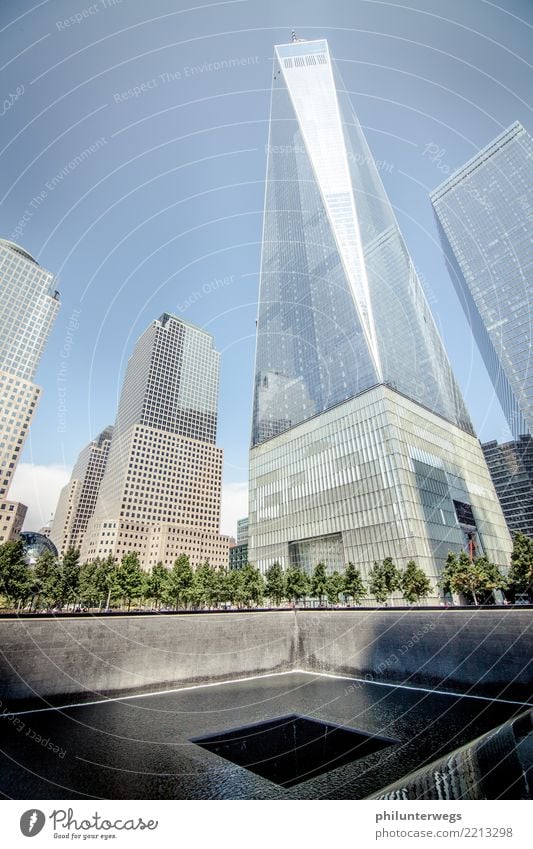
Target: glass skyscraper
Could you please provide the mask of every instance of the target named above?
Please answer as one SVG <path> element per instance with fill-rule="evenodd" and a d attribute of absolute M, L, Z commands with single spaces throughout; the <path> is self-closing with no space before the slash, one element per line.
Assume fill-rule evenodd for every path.
<path fill-rule="evenodd" d="M 33 381 L 44 348 L 60 306 L 54 275 L 40 266 L 34 257 L 21 247 L 7 240 L 0 239 L 0 542 L 16 538 L 20 532 L 26 513 L 26 507 L 19 503 L 6 500 L 40 395 L 41 390 Z"/>
<path fill-rule="evenodd" d="M 469 431 L 471 425 L 428 306 L 369 149 L 346 92 L 333 66 L 325 40 L 288 44 L 276 48 L 277 73 L 272 90 L 255 377 L 256 384 L 252 444 L 256 444 L 375 385 L 384 383 Z"/>
<path fill-rule="evenodd" d="M 431 197 L 451 277 L 514 437 L 533 432 L 533 368 L 531 360 L 531 283 L 533 272 L 533 139 L 517 121 L 481 151 L 432 193 Z"/>
<path fill-rule="evenodd" d="M 310 568 L 322 559 L 331 568 L 342 568 L 350 559 L 366 570 L 375 559 L 392 556 L 401 563 L 414 555 L 434 578 L 449 548 L 461 549 L 474 533 L 479 547 L 504 562 L 510 542 L 484 460 L 440 338 L 369 149 L 324 40 L 294 42 L 276 47 L 269 136 L 258 320 L 250 468 L 250 559 L 263 569 L 276 560 Z"/>
<path fill-rule="evenodd" d="M 519 439 L 503 444 L 499 444 L 495 441 L 489 442 L 482 445 L 483 452 L 497 492 L 508 527 L 511 532 L 520 531 L 533 539 L 533 438 L 529 435 L 522 435 Z"/>

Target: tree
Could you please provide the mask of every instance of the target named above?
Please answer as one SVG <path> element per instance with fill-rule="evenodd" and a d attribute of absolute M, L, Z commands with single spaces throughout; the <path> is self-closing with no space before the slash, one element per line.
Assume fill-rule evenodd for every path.
<path fill-rule="evenodd" d="M 279 563 L 275 561 L 268 569 L 266 573 L 266 578 L 265 595 L 277 606 L 279 606 L 284 595 L 285 591 L 285 584 L 283 571 Z"/>
<path fill-rule="evenodd" d="M 514 596 L 519 593 L 526 593 L 531 596 L 533 589 L 533 540 L 518 530 L 513 535 L 513 551 L 511 555 L 511 566 L 509 572 L 509 582 L 510 588 Z"/>
<path fill-rule="evenodd" d="M 90 607 L 101 603 L 103 591 L 98 582 L 97 577 L 101 564 L 100 558 L 92 561 L 88 561 L 81 565 L 79 575 L 79 585 L 78 590 L 80 602 Z"/>
<path fill-rule="evenodd" d="M 265 590 L 265 582 L 259 570 L 250 564 L 246 564 L 242 570 L 240 570 L 242 582 L 242 593 L 246 604 L 249 605 L 253 604 L 258 605 L 262 602 Z"/>
<path fill-rule="evenodd" d="M 310 584 L 309 577 L 298 566 L 290 566 L 286 573 L 286 595 L 296 603 L 310 592 Z"/>
<path fill-rule="evenodd" d="M 417 602 L 431 594 L 432 590 L 432 585 L 424 571 L 416 565 L 415 560 L 410 560 L 407 564 L 405 571 L 401 574 L 400 581 L 400 587 L 403 596 L 408 602 L 412 604 Z"/>
<path fill-rule="evenodd" d="M 229 602 L 234 606 L 241 607 L 245 602 L 243 581 L 242 570 L 237 570 L 229 570 L 225 577 L 225 594 Z"/>
<path fill-rule="evenodd" d="M 159 608 L 164 597 L 168 594 L 169 580 L 169 570 L 161 561 L 153 566 L 147 579 L 146 592 L 148 597 L 154 601 Z"/>
<path fill-rule="evenodd" d="M 349 562 L 346 567 L 344 575 L 344 586 L 342 592 L 353 599 L 354 603 L 358 605 L 366 594 L 366 589 L 359 570 L 355 566 L 353 563 Z"/>
<path fill-rule="evenodd" d="M 326 580 L 326 594 L 329 603 L 333 605 L 337 604 L 339 599 L 339 594 L 344 591 L 345 584 L 343 575 L 336 571 L 335 571 L 329 575 Z"/>
<path fill-rule="evenodd" d="M 382 567 L 382 572 L 389 595 L 393 593 L 401 588 L 401 573 L 393 562 L 392 557 L 388 557 L 383 560 Z"/>
<path fill-rule="evenodd" d="M 375 562 L 369 573 L 369 589 L 379 603 L 384 603 L 391 594 L 400 588 L 401 575 L 398 569 L 389 556 L 380 563 Z"/>
<path fill-rule="evenodd" d="M 57 558 L 50 551 L 45 550 L 38 557 L 33 570 L 33 588 L 35 595 L 35 607 L 38 608 L 42 605 L 47 608 L 55 606 L 59 601 L 61 594 L 61 581 L 60 570 Z"/>
<path fill-rule="evenodd" d="M 322 604 L 322 599 L 327 590 L 327 577 L 325 564 L 319 562 L 314 569 L 311 581 L 311 595 L 319 598 L 319 604 Z"/>
<path fill-rule="evenodd" d="M 479 557 L 475 561 L 471 561 L 467 553 L 462 550 L 458 556 L 453 552 L 449 552 L 445 566 L 439 582 L 444 591 L 460 593 L 477 605 L 487 594 L 498 588 L 503 588 L 506 583 L 505 579 L 494 564 L 490 563 L 486 557 Z"/>
<path fill-rule="evenodd" d="M 176 560 L 168 576 L 168 596 L 174 603 L 175 609 L 178 609 L 180 603 L 185 602 L 191 589 L 193 581 L 193 572 L 186 554 L 181 554 Z"/>
<path fill-rule="evenodd" d="M 389 591 L 382 564 L 375 562 L 373 566 L 369 571 L 368 580 L 369 578 L 369 591 L 375 598 L 378 603 L 384 603 L 387 599 L 389 595 Z"/>
<path fill-rule="evenodd" d="M 206 561 L 198 566 L 193 574 L 193 581 L 188 593 L 188 597 L 194 606 L 206 606 L 211 607 L 216 605 L 220 598 L 220 584 L 215 571 L 213 567 Z"/>
<path fill-rule="evenodd" d="M 9 541 L 0 545 L 0 593 L 4 595 L 13 606 L 24 603 L 30 594 L 31 578 L 31 573 L 24 559 L 24 546 L 21 540 Z"/>
<path fill-rule="evenodd" d="M 482 599 L 483 603 L 493 603 L 494 599 L 493 590 L 504 590 L 508 588 L 508 582 L 497 566 L 489 560 L 487 556 L 484 555 L 477 558 L 475 562 L 477 567 L 481 569 L 484 574 L 484 584 L 481 589 L 484 596 Z"/>
<path fill-rule="evenodd" d="M 112 600 L 119 597 L 120 591 L 117 581 L 117 573 L 118 569 L 115 558 L 110 555 L 103 560 L 98 560 L 94 575 L 94 584 L 98 594 L 100 606 L 105 602 L 105 609 L 109 608 Z"/>
<path fill-rule="evenodd" d="M 59 571 L 59 590 L 61 603 L 70 603 L 76 601 L 79 593 L 80 573 L 80 567 L 79 563 L 80 553 L 78 550 L 71 547 L 66 551 L 61 560 Z"/>
<path fill-rule="evenodd" d="M 143 594 L 145 586 L 145 578 L 139 562 L 139 558 L 137 552 L 131 552 L 124 555 L 119 565 L 116 570 L 115 579 L 116 590 L 118 594 L 127 603 L 129 611 L 133 599 L 139 599 Z"/>

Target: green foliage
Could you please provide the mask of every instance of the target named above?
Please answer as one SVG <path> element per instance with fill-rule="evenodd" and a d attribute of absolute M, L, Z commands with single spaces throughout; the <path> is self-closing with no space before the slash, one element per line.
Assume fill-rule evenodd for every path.
<path fill-rule="evenodd" d="M 502 589 L 506 586 L 506 582 L 499 569 L 484 556 L 471 561 L 467 553 L 462 550 L 458 556 L 453 552 L 449 552 L 445 566 L 439 582 L 444 591 L 460 593 L 472 601 L 476 605 L 495 589 Z"/>
<path fill-rule="evenodd" d="M 23 556 L 24 547 L 22 540 L 5 542 L 0 547 L 0 594 L 4 595 L 13 606 L 19 603 L 24 603 L 28 598 L 30 594 L 32 576 Z"/>
<path fill-rule="evenodd" d="M 101 563 L 100 559 L 87 562 L 81 565 L 79 575 L 79 584 L 78 589 L 80 602 L 84 605 L 91 607 L 103 602 L 102 596 L 107 593 L 102 591 L 98 584 L 97 575 L 100 569 Z"/>
<path fill-rule="evenodd" d="M 177 558 L 168 576 L 168 593 L 167 597 L 173 602 L 176 609 L 188 599 L 193 585 L 193 572 L 189 562 L 189 558 L 184 554 Z"/>
<path fill-rule="evenodd" d="M 58 604 L 61 596 L 61 578 L 59 565 L 57 559 L 50 551 L 46 550 L 38 557 L 33 570 L 33 584 L 32 589 L 35 593 L 34 608 L 50 608 Z"/>
<path fill-rule="evenodd" d="M 326 578 L 326 594 L 329 603 L 333 605 L 337 604 L 339 600 L 339 593 L 344 592 L 345 586 L 344 576 L 335 571 Z"/>
<path fill-rule="evenodd" d="M 196 568 L 193 574 L 193 579 L 192 584 L 188 592 L 188 596 L 193 606 L 198 607 L 206 606 L 211 607 L 216 605 L 220 598 L 220 583 L 213 567 L 207 561 Z"/>
<path fill-rule="evenodd" d="M 275 605 L 279 605 L 285 593 L 285 582 L 282 568 L 279 563 L 275 562 L 268 569 L 266 573 L 266 579 L 265 594 Z"/>
<path fill-rule="evenodd" d="M 286 573 L 286 595 L 296 603 L 310 593 L 310 582 L 308 576 L 298 566 L 290 566 Z"/>
<path fill-rule="evenodd" d="M 62 604 L 69 604 L 75 602 L 78 598 L 79 594 L 80 576 L 80 567 L 79 562 L 80 554 L 78 550 L 73 548 L 69 548 L 62 557 L 59 568 L 59 596 Z"/>
<path fill-rule="evenodd" d="M 246 564 L 246 566 L 240 571 L 242 580 L 242 591 L 245 602 L 249 606 L 253 604 L 258 606 L 262 602 L 265 590 L 265 582 L 259 570 L 250 564 Z"/>
<path fill-rule="evenodd" d="M 312 596 L 317 597 L 322 604 L 322 599 L 327 591 L 327 577 L 325 564 L 319 562 L 314 569 L 311 581 L 311 592 Z"/>
<path fill-rule="evenodd" d="M 401 573 L 400 582 L 400 587 L 403 596 L 410 604 L 415 603 L 430 595 L 432 591 L 432 585 L 424 571 L 416 565 L 415 560 L 410 560 L 407 564 L 405 571 Z"/>
<path fill-rule="evenodd" d="M 355 566 L 353 563 L 349 562 L 346 567 L 344 575 L 344 586 L 343 591 L 345 595 L 352 598 L 355 604 L 359 604 L 366 594 L 366 589 L 359 570 Z"/>
<path fill-rule="evenodd" d="M 140 566 L 139 559 L 137 552 L 131 552 L 124 555 L 118 567 L 116 568 L 114 578 L 114 590 L 119 597 L 126 601 L 129 610 L 134 599 L 139 599 L 144 595 L 146 581 L 145 574 Z"/>
<path fill-rule="evenodd" d="M 369 590 L 379 603 L 384 603 L 391 594 L 400 588 L 401 584 L 401 575 L 398 569 L 393 562 L 391 557 L 383 559 L 382 563 L 375 562 L 372 568 L 369 572 Z"/>
<path fill-rule="evenodd" d="M 389 595 L 401 588 L 401 573 L 394 563 L 391 557 L 388 557 L 383 560 L 382 567 L 382 572 L 384 576 L 385 582 Z"/>
<path fill-rule="evenodd" d="M 146 582 L 146 596 L 151 599 L 159 606 L 164 598 L 168 595 L 169 589 L 169 570 L 161 561 L 153 566 Z"/>
<path fill-rule="evenodd" d="M 522 533 L 518 531 L 513 534 L 513 551 L 511 557 L 511 567 L 509 573 L 509 584 L 513 595 L 520 593 L 526 593 L 530 595 L 533 593 L 533 540 Z"/>
<path fill-rule="evenodd" d="M 373 566 L 369 571 L 368 579 L 370 592 L 375 598 L 378 603 L 384 603 L 387 599 L 389 595 L 389 592 L 383 571 L 382 564 L 375 562 Z"/>
<path fill-rule="evenodd" d="M 104 604 L 106 609 L 110 606 L 111 602 L 119 597 L 119 588 L 116 581 L 117 567 L 115 558 L 110 554 L 107 558 L 98 561 L 94 576 L 95 588 L 98 592 L 99 600 L 99 604 Z"/>
<path fill-rule="evenodd" d="M 243 578 L 241 570 L 229 570 L 225 577 L 225 595 L 228 601 L 234 606 L 240 607 L 245 604 L 244 585 Z"/>

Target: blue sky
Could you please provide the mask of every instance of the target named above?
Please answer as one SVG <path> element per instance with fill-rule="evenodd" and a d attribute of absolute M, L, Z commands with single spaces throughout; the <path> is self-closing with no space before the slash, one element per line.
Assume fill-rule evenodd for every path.
<path fill-rule="evenodd" d="M 81 0 L 1 0 L 0 30 L 4 100 L 0 122 L 0 234 L 18 241 L 59 277 L 62 307 L 36 378 L 45 391 L 11 493 L 30 505 L 27 527 L 46 520 L 80 448 L 114 418 L 125 364 L 137 337 L 153 318 L 169 310 L 211 331 L 222 354 L 218 444 L 225 449 L 223 530 L 233 533 L 236 516 L 246 513 L 246 487 L 260 247 L 273 45 L 289 40 L 292 27 L 304 38 L 326 37 L 363 126 L 423 284 L 481 440 L 510 438 L 505 423 L 444 266 L 427 193 L 517 118 L 531 131 L 531 66 L 527 63 L 533 23 L 533 5 L 526 0 L 508 0 L 500 6 L 487 0 L 412 0 L 404 3 L 373 0 L 186 2 L 182 0 L 98 0 L 92 4 Z M 58 374 L 65 378 L 64 410 L 60 409 Z"/>

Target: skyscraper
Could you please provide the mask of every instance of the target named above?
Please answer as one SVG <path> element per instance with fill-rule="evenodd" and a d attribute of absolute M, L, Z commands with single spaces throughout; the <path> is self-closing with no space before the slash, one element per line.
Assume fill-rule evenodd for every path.
<path fill-rule="evenodd" d="M 60 304 L 54 276 L 43 268 L 26 250 L 11 242 L 0 238 L 0 542 L 16 538 L 21 530 L 27 508 L 19 503 L 6 500 L 40 395 L 41 389 L 32 382 Z"/>
<path fill-rule="evenodd" d="M 533 432 L 533 368 L 531 360 L 531 281 L 533 273 L 533 252 L 531 246 L 533 231 L 533 140 L 520 123 L 516 122 L 432 192 L 431 197 L 451 277 L 514 437 Z"/>
<path fill-rule="evenodd" d="M 481 445 L 510 532 L 520 531 L 533 539 L 533 438 L 529 435 L 523 435 L 517 439 L 503 444 L 492 441 Z"/>
<path fill-rule="evenodd" d="M 118 558 L 130 551 L 138 551 L 143 568 L 148 569 L 160 561 L 169 566 L 182 552 L 189 556 L 192 566 L 207 560 L 214 566 L 227 566 L 229 539 L 219 534 L 222 467 L 222 450 L 216 447 L 219 353 L 214 349 L 212 335 L 175 316 L 166 313 L 150 325 L 137 342 L 127 367 L 108 459 L 93 516 L 90 520 L 82 549 L 82 561 L 112 554 Z"/>
<path fill-rule="evenodd" d="M 337 570 L 351 560 L 366 571 L 374 561 L 392 555 L 401 565 L 414 556 L 434 580 L 449 549 L 460 550 L 474 537 L 477 547 L 500 563 L 506 563 L 510 548 L 509 537 L 484 459 L 412 263 L 357 118 L 331 60 L 326 40 L 294 42 L 276 47 L 269 136 L 257 337 L 250 473 L 249 559 L 264 570 L 274 561 L 310 568 L 321 560 Z"/>
<path fill-rule="evenodd" d="M 237 521 L 237 535 L 236 540 L 237 544 L 247 543 L 248 539 L 248 530 L 249 522 L 248 517 L 244 517 Z"/>
<path fill-rule="evenodd" d="M 69 548 L 80 549 L 90 519 L 93 515 L 106 466 L 114 427 L 108 426 L 81 451 L 72 472 L 70 481 L 62 488 L 51 527 L 50 538 L 61 555 Z"/>

